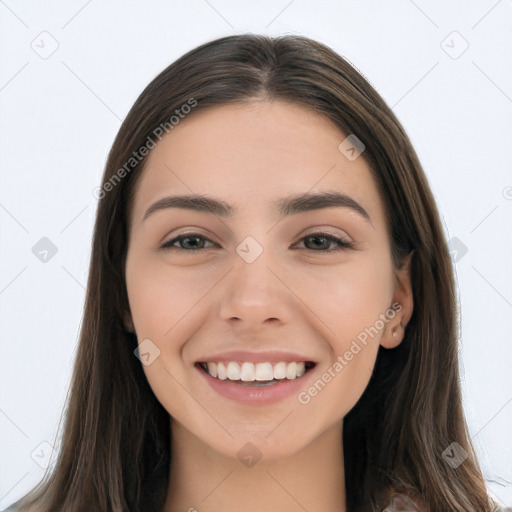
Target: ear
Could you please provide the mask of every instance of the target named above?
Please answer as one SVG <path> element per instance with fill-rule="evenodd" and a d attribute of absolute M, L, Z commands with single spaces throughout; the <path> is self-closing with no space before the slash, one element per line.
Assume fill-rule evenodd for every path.
<path fill-rule="evenodd" d="M 406 326 L 412 316 L 413 308 L 413 297 L 410 271 L 412 258 L 414 251 L 411 251 L 404 259 L 400 268 L 395 270 L 395 287 L 391 304 L 391 308 L 395 313 L 393 317 L 386 323 L 380 343 L 384 348 L 394 348 L 400 344 L 403 340 Z"/>

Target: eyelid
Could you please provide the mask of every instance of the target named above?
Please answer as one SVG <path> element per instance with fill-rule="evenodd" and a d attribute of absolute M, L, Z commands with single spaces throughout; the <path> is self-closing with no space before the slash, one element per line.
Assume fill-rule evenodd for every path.
<path fill-rule="evenodd" d="M 168 251 L 176 250 L 180 251 L 187 252 L 187 249 L 183 249 L 178 247 L 174 247 L 174 244 L 181 238 L 192 237 L 198 237 L 203 239 L 208 242 L 217 246 L 219 245 L 208 236 L 200 232 L 200 228 L 196 228 L 195 227 L 196 231 L 192 231 L 180 232 L 176 234 L 169 238 L 165 237 L 163 242 L 159 243 L 159 248 L 165 250 L 170 250 Z M 202 250 L 216 248 L 211 246 L 204 249 L 195 250 L 195 251 L 199 252 Z M 188 250 L 188 252 L 193 252 L 194 250 Z"/>
<path fill-rule="evenodd" d="M 318 226 L 310 229 L 313 231 L 307 232 L 301 236 L 301 238 L 315 234 L 323 234 L 328 235 L 339 238 L 343 238 L 349 242 L 353 242 L 352 237 L 345 231 L 338 228 L 326 227 Z M 339 229 L 340 233 L 335 232 L 336 229 Z"/>
<path fill-rule="evenodd" d="M 165 244 L 179 237 L 184 236 L 199 236 L 210 239 L 211 235 L 209 233 L 205 234 L 204 232 L 209 232 L 203 228 L 198 227 L 194 226 L 190 226 L 180 229 L 184 229 L 187 231 L 181 232 L 179 227 L 177 230 L 173 230 L 172 229 L 172 233 L 176 231 L 178 232 L 170 237 L 169 233 L 163 237 L 159 245 Z"/>
<path fill-rule="evenodd" d="M 321 251 L 323 250 L 316 251 L 311 249 L 308 251 L 315 252 L 319 252 L 330 253 L 345 249 L 355 249 L 354 243 L 350 237 L 333 233 L 328 230 L 317 229 L 309 233 L 307 233 L 299 237 L 299 239 L 292 246 L 293 249 L 299 243 L 303 243 L 303 240 L 312 237 L 325 238 L 329 239 L 330 243 L 337 244 L 337 248 L 329 250 Z M 304 248 L 307 250 L 309 248 Z"/>

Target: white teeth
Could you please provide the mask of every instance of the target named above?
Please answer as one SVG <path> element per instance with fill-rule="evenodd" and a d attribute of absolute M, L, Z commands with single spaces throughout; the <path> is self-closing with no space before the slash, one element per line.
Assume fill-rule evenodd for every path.
<path fill-rule="evenodd" d="M 258 363 L 255 367 L 255 379 L 258 381 L 266 381 L 274 379 L 272 364 L 270 363 Z"/>
<path fill-rule="evenodd" d="M 289 379 L 295 379 L 297 375 L 297 366 L 295 362 L 292 362 L 288 364 L 286 374 L 286 378 Z"/>
<path fill-rule="evenodd" d="M 287 363 L 285 362 L 278 362 L 274 367 L 273 374 L 274 372 L 274 378 L 277 379 L 282 379 L 286 378 L 287 368 Z"/>
<path fill-rule="evenodd" d="M 207 363 L 208 371 L 213 377 L 217 377 L 217 366 L 215 363 L 209 362 Z"/>
<path fill-rule="evenodd" d="M 219 378 L 221 380 L 226 380 L 227 376 L 226 371 L 226 369 L 223 363 L 221 362 L 217 364 L 217 378 Z M 211 363 L 214 365 L 215 365 L 215 363 Z"/>
<path fill-rule="evenodd" d="M 255 371 L 254 364 L 248 362 L 244 362 L 241 367 L 240 374 L 240 379 L 243 381 L 254 381 L 256 377 L 255 376 Z"/>
<path fill-rule="evenodd" d="M 240 380 L 240 369 L 239 365 L 235 362 L 229 362 L 226 370 L 227 378 L 231 380 Z"/>
<path fill-rule="evenodd" d="M 237 361 L 231 361 L 227 363 L 219 362 L 207 362 L 208 374 L 221 380 L 229 379 L 235 381 L 239 380 L 247 382 L 258 381 L 269 381 L 275 379 L 281 380 L 286 379 L 292 380 L 303 375 L 305 372 L 305 362 L 279 362 L 273 365 L 269 362 L 258 363 L 244 362 L 240 365 Z"/>

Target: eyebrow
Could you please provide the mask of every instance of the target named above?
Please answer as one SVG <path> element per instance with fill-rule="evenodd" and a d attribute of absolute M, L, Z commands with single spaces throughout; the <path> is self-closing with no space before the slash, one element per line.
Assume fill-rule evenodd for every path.
<path fill-rule="evenodd" d="M 371 223 L 370 217 L 366 210 L 356 201 L 348 195 L 335 191 L 324 191 L 317 193 L 308 193 L 291 196 L 277 200 L 273 206 L 281 217 L 288 216 L 315 210 L 332 207 L 340 207 L 349 208 L 361 215 L 367 221 Z M 225 218 L 230 218 L 234 216 L 235 208 L 225 201 L 205 195 L 198 195 L 190 194 L 186 195 L 171 196 L 161 199 L 150 206 L 146 211 L 142 220 L 143 222 L 153 213 L 160 210 L 175 208 L 186 209 L 213 214 Z"/>

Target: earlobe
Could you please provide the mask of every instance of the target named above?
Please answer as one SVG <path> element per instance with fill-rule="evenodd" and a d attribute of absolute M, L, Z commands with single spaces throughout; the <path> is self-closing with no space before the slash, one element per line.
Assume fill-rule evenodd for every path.
<path fill-rule="evenodd" d="M 404 259 L 402 266 L 395 271 L 395 288 L 392 301 L 392 305 L 396 303 L 400 304 L 400 308 L 395 310 L 396 312 L 393 318 L 386 324 L 380 344 L 386 348 L 394 348 L 400 344 L 403 340 L 405 332 L 405 328 L 412 315 L 413 309 L 413 296 L 411 278 L 411 262 L 414 250 Z"/>

